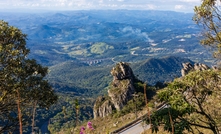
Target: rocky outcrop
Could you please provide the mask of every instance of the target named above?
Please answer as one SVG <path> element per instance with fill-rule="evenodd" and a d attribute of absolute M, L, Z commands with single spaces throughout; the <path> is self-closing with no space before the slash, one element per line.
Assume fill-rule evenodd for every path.
<path fill-rule="evenodd" d="M 104 117 L 108 115 L 113 112 L 114 109 L 115 111 L 115 108 L 113 104 L 112 104 L 110 100 L 109 100 L 104 97 L 100 96 L 101 97 L 98 97 L 95 103 L 94 108 L 93 115 L 94 113 L 94 118 L 100 117 Z"/>
<path fill-rule="evenodd" d="M 135 91 L 134 84 L 133 86 L 134 78 L 135 78 L 132 70 L 127 63 L 121 62 L 119 63 L 117 63 L 115 67 L 111 70 L 111 75 L 113 76 L 113 80 L 110 86 L 109 87 L 108 93 L 108 97 L 104 98 L 105 97 L 98 97 L 95 103 L 93 111 L 94 111 L 94 118 L 100 117 L 104 117 L 112 113 L 113 110 L 117 110 L 118 111 L 122 109 L 127 103 L 130 99 L 131 100 Z"/>
<path fill-rule="evenodd" d="M 128 79 L 124 79 L 126 80 L 114 80 L 113 83 L 112 88 L 108 90 L 108 94 L 110 98 L 112 103 L 113 103 L 115 107 L 118 111 L 122 109 L 124 105 L 126 105 L 129 100 L 132 99 L 132 93 L 133 95 L 135 91 L 132 80 Z"/>
<path fill-rule="evenodd" d="M 120 63 L 116 63 L 118 64 L 114 67 L 113 68 L 111 71 L 111 75 L 113 76 L 113 81 L 127 79 L 133 79 L 134 77 L 133 71 L 132 70 L 127 63 L 123 62 L 118 62 Z"/>
<path fill-rule="evenodd" d="M 184 76 L 190 72 L 191 71 L 201 71 L 206 70 L 211 68 L 206 65 L 201 63 L 196 63 L 193 65 L 190 63 L 188 62 L 186 63 L 181 64 L 183 65 L 183 67 L 181 71 L 182 76 Z"/>

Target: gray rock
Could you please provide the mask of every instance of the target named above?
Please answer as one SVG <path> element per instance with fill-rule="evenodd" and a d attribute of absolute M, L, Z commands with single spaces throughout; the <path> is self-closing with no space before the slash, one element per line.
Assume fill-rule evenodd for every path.
<path fill-rule="evenodd" d="M 201 63 L 196 63 L 193 65 L 190 63 L 189 62 L 181 64 L 183 65 L 183 69 L 182 67 L 181 72 L 182 76 L 188 75 L 187 74 L 191 71 L 201 71 L 210 69 L 211 68 L 206 65 Z"/>
<path fill-rule="evenodd" d="M 112 113 L 113 111 L 114 110 L 115 110 L 114 106 L 111 102 L 110 100 L 105 100 L 107 99 L 101 96 L 99 97 L 98 97 L 95 103 L 93 112 L 94 116 L 94 118 L 100 117 L 104 117 Z"/>
<path fill-rule="evenodd" d="M 132 99 L 132 95 L 135 91 L 135 89 L 131 80 L 127 79 L 125 80 L 114 80 L 114 82 L 112 83 L 114 83 L 116 87 L 112 88 L 108 90 L 108 94 L 111 99 L 111 101 L 114 105 L 116 109 L 116 110 L 120 111 L 123 107 L 125 105 L 126 105 L 129 100 Z"/>
<path fill-rule="evenodd" d="M 110 86 L 109 85 L 108 96 L 107 98 L 102 97 L 98 97 L 95 103 L 94 108 L 94 118 L 100 117 L 104 117 L 112 113 L 115 108 L 118 112 L 119 111 L 126 105 L 128 101 L 132 99 L 132 94 L 134 94 L 135 90 L 133 83 L 134 79 L 135 78 L 132 70 L 127 63 L 121 62 L 119 63 L 117 63 L 115 67 L 111 70 L 111 73 L 113 77 L 113 80 Z"/>

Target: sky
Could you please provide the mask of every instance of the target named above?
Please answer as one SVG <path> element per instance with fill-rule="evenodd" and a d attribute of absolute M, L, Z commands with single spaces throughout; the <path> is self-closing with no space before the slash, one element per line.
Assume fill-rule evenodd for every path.
<path fill-rule="evenodd" d="M 0 4 L 1 10 L 13 10 L 17 11 L 22 10 L 52 10 L 80 10 L 101 9 L 111 9 L 113 10 L 118 9 L 139 10 L 166 10 L 182 12 L 193 12 L 194 6 L 199 5 L 200 5 L 201 1 L 202 0 L 0 0 Z"/>

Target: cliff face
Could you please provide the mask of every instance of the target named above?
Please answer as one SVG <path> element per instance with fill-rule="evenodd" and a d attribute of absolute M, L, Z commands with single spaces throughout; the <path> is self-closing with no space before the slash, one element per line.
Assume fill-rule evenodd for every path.
<path fill-rule="evenodd" d="M 132 100 L 132 95 L 135 91 L 135 89 L 133 85 L 134 78 L 135 78 L 132 70 L 127 63 L 121 62 L 119 63 L 117 63 L 115 67 L 111 70 L 111 75 L 113 76 L 113 80 L 109 88 L 108 93 L 108 97 L 104 98 L 105 97 L 98 97 L 95 103 L 93 111 L 94 111 L 94 118 L 100 117 L 104 117 L 112 113 L 113 110 L 121 110 L 127 103 L 131 98 Z"/>

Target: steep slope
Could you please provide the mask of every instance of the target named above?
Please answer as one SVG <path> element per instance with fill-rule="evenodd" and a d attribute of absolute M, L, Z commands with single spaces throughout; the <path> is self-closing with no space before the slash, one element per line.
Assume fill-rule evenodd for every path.
<path fill-rule="evenodd" d="M 181 75 L 180 71 L 182 67 L 182 63 L 187 62 L 194 63 L 190 60 L 185 58 L 176 57 L 172 56 L 167 56 L 169 57 L 160 58 L 156 58 L 148 59 L 148 60 L 137 63 L 131 65 L 131 67 L 134 71 L 134 75 L 135 73 L 139 79 L 143 81 L 153 85 L 154 84 L 157 82 L 161 82 L 170 81 L 177 77 L 180 77 Z"/>

